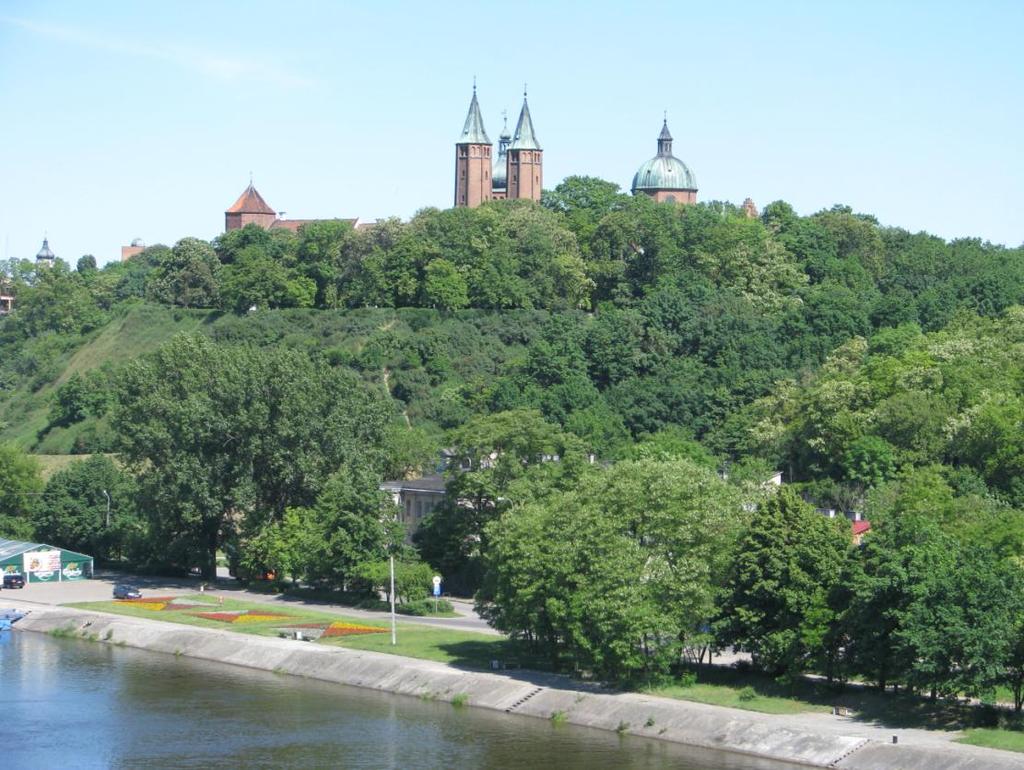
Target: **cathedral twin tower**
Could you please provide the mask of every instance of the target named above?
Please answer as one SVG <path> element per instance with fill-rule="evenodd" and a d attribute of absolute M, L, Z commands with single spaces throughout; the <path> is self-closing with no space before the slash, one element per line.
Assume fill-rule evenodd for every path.
<path fill-rule="evenodd" d="M 508 135 L 507 124 L 499 137 L 497 157 L 492 159 L 492 145 L 484 127 L 474 85 L 472 99 L 462 132 L 456 144 L 455 207 L 475 207 L 490 200 L 521 199 L 540 200 L 542 188 L 542 149 L 537 141 L 525 93 L 522 107 L 514 134 Z"/>

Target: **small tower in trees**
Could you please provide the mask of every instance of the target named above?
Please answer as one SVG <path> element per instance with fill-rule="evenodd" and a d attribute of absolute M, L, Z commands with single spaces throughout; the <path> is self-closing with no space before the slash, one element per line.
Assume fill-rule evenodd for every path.
<path fill-rule="evenodd" d="M 492 147 L 486 132 L 476 96 L 476 87 L 474 82 L 472 99 L 462 132 L 456 144 L 455 193 L 455 207 L 476 207 L 492 199 L 491 161 Z"/>
<path fill-rule="evenodd" d="M 683 204 L 697 203 L 697 185 L 695 177 L 687 165 L 673 155 L 672 148 L 673 139 L 667 125 L 666 117 L 657 140 L 658 154 L 640 167 L 634 176 L 631 189 L 633 195 L 646 194 L 656 201 Z"/>
<path fill-rule="evenodd" d="M 536 137 L 529 108 L 525 88 L 524 101 L 512 140 L 507 149 L 507 163 L 506 194 L 508 199 L 528 199 L 540 201 L 543 177 L 542 172 L 543 152 Z"/>
<path fill-rule="evenodd" d="M 36 268 L 51 268 L 55 265 L 56 256 L 49 246 L 47 237 L 44 237 L 41 248 L 37 254 L 35 260 Z"/>
<path fill-rule="evenodd" d="M 264 228 L 269 228 L 277 218 L 277 213 L 265 201 L 255 188 L 250 178 L 250 183 L 236 201 L 225 213 L 225 231 L 239 229 L 251 223 L 256 224 Z"/>

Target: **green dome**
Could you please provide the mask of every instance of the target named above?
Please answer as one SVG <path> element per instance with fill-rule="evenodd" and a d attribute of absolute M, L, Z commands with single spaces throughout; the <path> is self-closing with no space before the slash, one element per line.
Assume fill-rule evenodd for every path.
<path fill-rule="evenodd" d="M 672 155 L 672 138 L 665 120 L 657 141 L 658 154 L 642 165 L 634 176 L 631 189 L 634 194 L 638 191 L 677 190 L 697 190 L 697 185 L 695 177 L 688 167 L 680 160 Z"/>
<path fill-rule="evenodd" d="M 663 190 L 693 190 L 697 189 L 696 177 L 683 162 L 673 156 L 665 156 L 659 155 L 645 162 L 637 171 L 632 182 L 632 191 Z"/>

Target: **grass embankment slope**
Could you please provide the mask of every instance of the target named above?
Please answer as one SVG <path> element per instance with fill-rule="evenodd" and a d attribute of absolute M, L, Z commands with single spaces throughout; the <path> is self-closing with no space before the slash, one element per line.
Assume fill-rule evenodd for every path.
<path fill-rule="evenodd" d="M 517 644 L 502 637 L 399 622 L 396 645 L 391 645 L 390 626 L 386 620 L 367 620 L 295 605 L 270 604 L 198 594 L 175 598 L 179 601 L 204 603 L 189 610 L 169 608 L 160 596 L 133 602 L 108 601 L 71 604 L 76 608 L 255 635 L 277 637 L 288 626 L 349 624 L 356 629 L 353 633 L 318 639 L 315 643 L 430 660 L 472 670 L 489 670 L 494 659 L 515 667 L 549 671 L 548 662 L 525 654 Z M 980 712 L 971 706 L 904 695 L 895 695 L 855 686 L 838 691 L 821 682 L 802 680 L 783 685 L 772 679 L 747 672 L 718 668 L 702 669 L 696 681 L 690 679 L 643 688 L 645 692 L 659 696 L 780 715 L 814 712 L 827 713 L 837 706 L 846 709 L 853 720 L 882 724 L 894 728 L 920 728 L 963 732 L 962 742 L 992 748 L 1024 752 L 1024 733 L 1014 730 L 976 727 Z M 203 613 L 251 613 L 252 621 L 240 622 L 199 616 Z"/>
<path fill-rule="evenodd" d="M 206 602 L 192 610 L 167 609 L 160 597 L 148 597 L 144 600 L 131 602 L 111 601 L 79 603 L 67 605 L 78 609 L 113 613 L 128 616 L 255 635 L 277 637 L 286 626 L 348 624 L 356 627 L 377 629 L 377 633 L 361 632 L 318 639 L 315 643 L 387 653 L 434 661 L 471 669 L 487 670 L 494 659 L 508 661 L 516 657 L 510 641 L 498 636 L 398 622 L 397 645 L 391 645 L 389 622 L 350 617 L 338 613 L 317 611 L 301 606 L 257 603 L 226 598 L 221 603 L 209 594 L 196 594 L 176 599 L 194 602 Z M 244 612 L 255 614 L 252 622 L 235 622 L 199 616 L 201 614 Z"/>
<path fill-rule="evenodd" d="M 465 407 L 449 395 L 463 387 L 475 393 L 509 370 L 510 365 L 524 357 L 527 344 L 539 334 L 552 313 L 539 310 L 484 311 L 467 310 L 450 313 L 414 308 L 370 308 L 346 310 L 264 310 L 242 316 L 206 310 L 187 310 L 140 303 L 124 309 L 99 329 L 81 338 L 53 337 L 27 345 L 16 368 L 20 372 L 8 391 L 0 391 L 0 443 L 9 442 L 36 454 L 54 455 L 104 450 L 89 447 L 92 433 L 109 434 L 108 418 L 88 417 L 68 427 L 49 427 L 49 411 L 56 390 L 73 376 L 104 368 L 115 369 L 142 355 L 153 351 L 178 333 L 198 331 L 220 342 L 321 351 L 333 365 L 353 367 L 367 381 L 386 388 L 403 402 L 403 413 L 414 423 L 450 425 L 466 420 Z"/>
<path fill-rule="evenodd" d="M 35 376 L 22 381 L 0 400 L 0 426 L 7 425 L 0 432 L 0 443 L 9 442 L 40 454 L 66 454 L 83 428 L 88 427 L 92 421 L 84 421 L 68 428 L 55 428 L 41 435 L 47 427 L 51 401 L 58 387 L 75 374 L 83 374 L 106 365 L 118 366 L 154 349 L 177 333 L 195 330 L 214 315 L 209 311 L 192 311 L 142 304 L 131 308 L 56 356 Z"/>
<path fill-rule="evenodd" d="M 1024 753 L 1024 732 L 1012 731 L 1001 729 L 985 728 L 967 729 L 965 736 L 959 739 L 961 743 Z"/>

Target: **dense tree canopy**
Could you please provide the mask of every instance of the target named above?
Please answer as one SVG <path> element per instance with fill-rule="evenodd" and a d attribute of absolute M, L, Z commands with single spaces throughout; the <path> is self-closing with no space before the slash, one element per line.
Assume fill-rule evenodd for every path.
<path fill-rule="evenodd" d="M 786 202 L 770 202 L 757 219 L 722 201 L 680 207 L 629 196 L 600 178 L 570 177 L 535 202 L 498 200 L 475 209 L 430 210 L 356 229 L 342 220 L 308 222 L 296 232 L 247 226 L 208 242 L 189 237 L 100 268 L 91 256 L 45 268 L 20 259 L 4 263 L 0 280 L 17 301 L 0 325 L 0 485 L 5 498 L 0 535 L 56 539 L 111 559 L 212 570 L 218 548 L 242 576 L 271 573 L 328 589 L 377 590 L 389 551 L 421 583 L 426 558 L 451 590 L 474 592 L 491 622 L 568 667 L 619 678 L 670 673 L 695 650 L 732 644 L 751 651 L 759 668 L 788 679 L 810 670 L 839 681 L 856 678 L 938 696 L 1011 692 L 1020 708 L 1024 683 L 1020 574 L 1024 556 L 1024 249 L 902 231 L 840 205 L 801 217 Z M 438 471 L 444 449 L 447 496 L 409 547 L 379 482 Z M 54 474 L 46 485 L 26 451 L 99 455 Z M 873 527 L 856 549 L 844 514 L 867 516 Z M 787 491 L 772 497 L 763 484 L 776 470 L 784 473 Z"/>
<path fill-rule="evenodd" d="M 170 560 L 189 566 L 198 562 L 212 578 L 218 547 L 282 517 L 289 507 L 312 504 L 330 476 L 345 462 L 366 455 L 372 461 L 382 444 L 381 436 L 391 410 L 376 394 L 358 386 L 345 372 L 331 369 L 301 353 L 282 350 L 263 351 L 248 347 L 217 347 L 202 337 L 180 335 L 150 357 L 129 365 L 121 383 L 115 421 L 120 434 L 122 454 L 138 475 L 141 496 L 154 528 L 162 534 Z"/>

